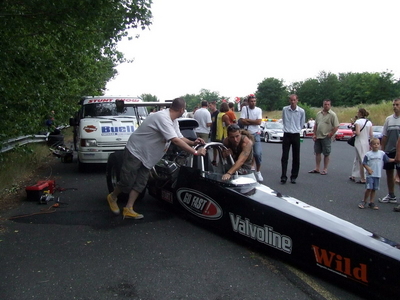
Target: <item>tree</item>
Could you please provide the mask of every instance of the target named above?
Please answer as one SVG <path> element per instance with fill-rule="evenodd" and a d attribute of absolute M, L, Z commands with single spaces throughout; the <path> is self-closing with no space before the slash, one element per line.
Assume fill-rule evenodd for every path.
<path fill-rule="evenodd" d="M 193 111 L 195 107 L 200 107 L 201 98 L 200 95 L 191 94 L 187 94 L 182 97 L 185 99 L 186 105 L 186 110 L 189 111 Z"/>
<path fill-rule="evenodd" d="M 256 92 L 257 104 L 262 110 L 272 111 L 273 110 L 280 110 L 287 102 L 288 93 L 283 81 L 275 78 L 265 78 L 262 82 L 258 84 L 258 87 Z"/>
<path fill-rule="evenodd" d="M 209 102 L 214 101 L 220 102 L 222 99 L 222 98 L 219 94 L 219 92 L 214 92 L 216 91 L 211 92 L 210 90 L 206 89 L 202 89 L 201 88 L 200 93 L 201 100 L 204 100 Z"/>
<path fill-rule="evenodd" d="M 339 83 L 337 75 L 334 74 L 329 72 L 321 71 L 317 77 L 318 83 L 319 81 L 318 90 L 318 94 L 316 94 L 320 97 L 319 102 L 321 102 L 325 99 L 329 99 L 334 103 L 337 105 L 340 105 L 339 92 Z"/>
<path fill-rule="evenodd" d="M 0 131 L 0 141 L 6 138 L 38 132 L 43 123 L 44 118 L 51 110 L 55 110 L 58 120 L 66 120 L 72 114 L 80 97 L 84 95 L 99 95 L 103 93 L 106 83 L 116 74 L 115 66 L 124 60 L 123 54 L 116 50 L 116 44 L 124 37 L 128 37 L 128 29 L 140 27 L 144 29 L 151 24 L 150 0 L 126 0 L 116 1 L 94 0 L 89 1 L 73 0 L 3 0 L 0 9 L 0 75 L 0 97 L 7 112 L 2 118 L 2 125 Z"/>
<path fill-rule="evenodd" d="M 319 93 L 319 83 L 317 79 L 308 79 L 305 81 L 300 83 L 297 89 L 297 94 L 299 99 L 302 103 L 306 103 L 312 106 L 320 107 L 322 103 L 321 97 Z"/>
<path fill-rule="evenodd" d="M 149 94 L 142 94 L 141 96 L 140 94 L 140 99 L 141 97 L 144 102 L 159 102 L 159 98 L 158 100 L 157 96 Z"/>
<path fill-rule="evenodd" d="M 341 105 L 353 106 L 361 103 L 370 104 L 379 102 L 382 100 L 389 100 L 398 96 L 398 90 L 396 85 L 396 81 L 393 74 L 387 72 L 379 73 L 369 73 L 366 72 L 362 73 L 339 73 L 340 87 L 340 94 L 342 101 Z"/>

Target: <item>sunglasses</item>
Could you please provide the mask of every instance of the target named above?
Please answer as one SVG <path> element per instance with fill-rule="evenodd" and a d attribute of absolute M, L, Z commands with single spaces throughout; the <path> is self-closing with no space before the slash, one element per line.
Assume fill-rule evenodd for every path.
<path fill-rule="evenodd" d="M 238 125 L 234 124 L 230 125 L 227 127 L 227 132 L 237 131 L 241 129 L 240 128 Z"/>

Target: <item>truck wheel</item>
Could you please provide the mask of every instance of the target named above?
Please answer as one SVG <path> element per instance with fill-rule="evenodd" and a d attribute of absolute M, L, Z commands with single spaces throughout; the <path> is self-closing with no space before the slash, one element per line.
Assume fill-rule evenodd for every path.
<path fill-rule="evenodd" d="M 78 171 L 81 173 L 85 173 L 87 170 L 87 164 L 80 162 L 79 157 L 78 158 Z"/>

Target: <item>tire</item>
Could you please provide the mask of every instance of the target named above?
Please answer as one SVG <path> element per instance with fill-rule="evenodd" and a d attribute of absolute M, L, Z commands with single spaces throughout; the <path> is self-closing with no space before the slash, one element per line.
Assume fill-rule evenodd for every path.
<path fill-rule="evenodd" d="M 120 179 L 120 174 L 122 166 L 123 160 L 123 155 L 124 151 L 117 151 L 109 155 L 109 157 L 107 163 L 106 171 L 106 175 L 107 187 L 110 194 L 114 189 L 117 183 Z M 125 201 L 127 200 L 129 195 L 124 193 L 121 193 L 118 197 L 118 199 Z M 142 193 L 140 193 L 137 199 L 138 200 L 142 199 L 144 196 L 146 192 L 146 188 L 145 188 Z"/>
<path fill-rule="evenodd" d="M 269 135 L 267 132 L 265 133 L 264 142 L 268 143 L 269 141 Z"/>
<path fill-rule="evenodd" d="M 78 171 L 81 173 L 85 173 L 88 169 L 88 168 L 87 164 L 80 162 L 79 157 L 78 158 Z"/>
<path fill-rule="evenodd" d="M 303 131 L 303 138 L 306 138 L 307 134 L 306 136 L 306 131 Z"/>
<path fill-rule="evenodd" d="M 120 173 L 122 165 L 123 155 L 123 151 L 116 151 L 110 155 L 107 162 L 106 173 L 107 187 L 109 192 L 111 193 L 114 189 L 116 185 L 120 178 Z"/>

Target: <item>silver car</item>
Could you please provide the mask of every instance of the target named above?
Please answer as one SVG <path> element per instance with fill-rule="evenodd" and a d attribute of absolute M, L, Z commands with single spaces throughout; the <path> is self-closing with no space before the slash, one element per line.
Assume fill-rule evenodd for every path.
<path fill-rule="evenodd" d="M 282 142 L 283 138 L 283 127 L 282 123 L 276 122 L 267 121 L 263 121 L 261 124 L 261 130 L 262 128 L 261 135 L 261 139 L 265 141 L 266 142 Z"/>

